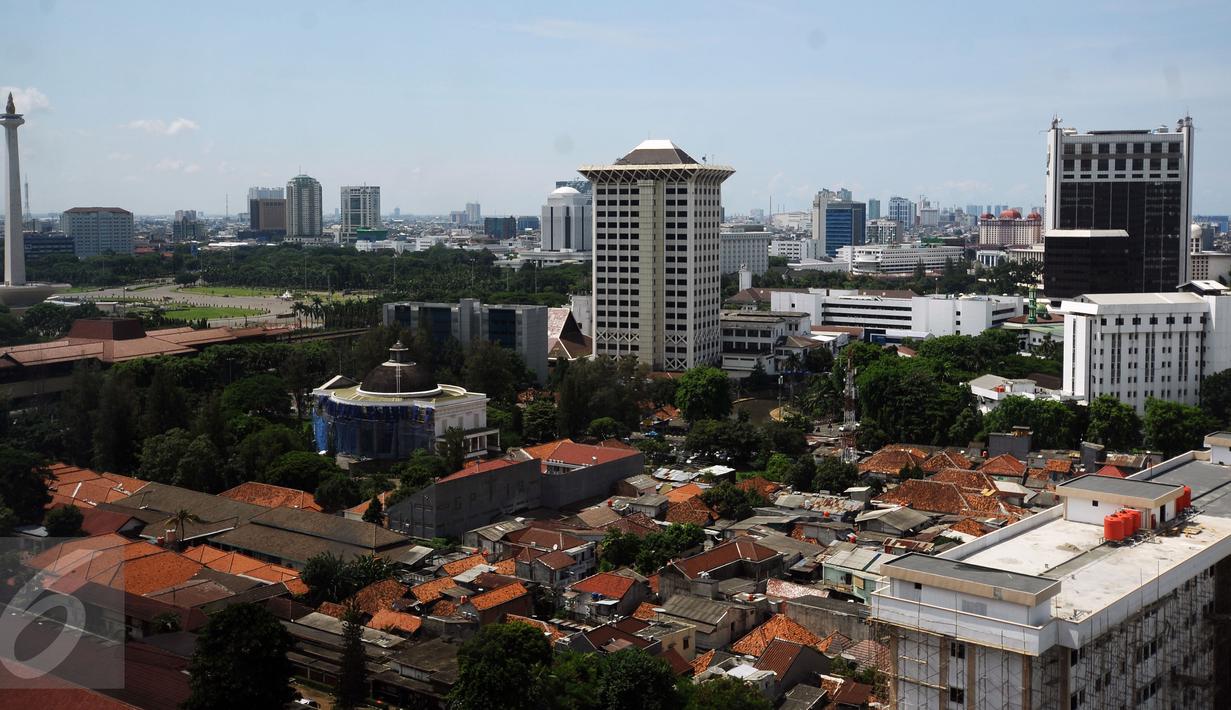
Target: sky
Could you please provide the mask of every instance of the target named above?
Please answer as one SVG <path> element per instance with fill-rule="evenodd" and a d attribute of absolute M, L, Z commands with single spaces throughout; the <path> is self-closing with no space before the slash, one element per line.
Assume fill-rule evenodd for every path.
<path fill-rule="evenodd" d="M 322 181 L 326 213 L 333 213 L 342 184 L 380 184 L 385 213 L 442 214 L 478 200 L 485 215 L 536 214 L 556 180 L 576 178 L 578 165 L 611 162 L 648 137 L 671 139 L 695 157 L 735 167 L 722 195 L 729 215 L 760 208 L 805 210 L 817 189 L 847 187 L 857 199 L 925 196 L 941 205 L 1002 204 L 1028 208 L 1043 204 L 1047 129 L 1054 114 L 1078 130 L 1171 127 L 1187 112 L 1195 120 L 1194 207 L 1196 212 L 1231 212 L 1231 48 L 1226 39 L 1231 3 L 1127 0 L 1058 3 L 778 2 L 437 3 L 336 0 L 330 3 L 0 0 L 0 23 L 9 27 L 0 49 L 0 87 L 13 92 L 27 123 L 20 131 L 22 165 L 34 213 L 57 212 L 73 206 L 122 206 L 142 215 L 187 210 L 241 212 L 249 186 L 280 186 L 301 171 Z"/>

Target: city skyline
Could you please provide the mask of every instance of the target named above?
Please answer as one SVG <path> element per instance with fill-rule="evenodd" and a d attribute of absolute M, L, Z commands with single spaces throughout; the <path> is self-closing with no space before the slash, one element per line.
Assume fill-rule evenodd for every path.
<path fill-rule="evenodd" d="M 937 15 L 922 7 L 896 7 L 889 13 L 784 3 L 761 7 L 730 3 L 700 15 L 695 5 L 656 7 L 653 13 L 594 7 L 526 18 L 520 9 L 484 3 L 472 11 L 359 3 L 337 17 L 311 7 L 291 13 L 224 2 L 233 12 L 206 13 L 149 3 L 128 14 L 86 4 L 59 1 L 12 12 L 26 32 L 0 50 L 1 80 L 26 116 L 23 164 L 33 213 L 52 213 L 80 205 L 119 205 L 138 214 L 168 214 L 185 207 L 213 214 L 242 212 L 248 186 L 279 185 L 302 171 L 320 180 L 327 196 L 348 184 L 380 185 L 387 212 L 398 206 L 404 214 L 445 214 L 475 200 L 490 214 L 536 214 L 556 180 L 575 178 L 577 164 L 608 162 L 645 137 L 669 139 L 691 153 L 739 169 L 724 194 L 728 214 L 770 208 L 806 211 L 818 189 L 847 187 L 859 201 L 896 195 L 942 204 L 1009 203 L 1027 208 L 1043 204 L 1047 128 L 1054 113 L 1073 128 L 1153 128 L 1191 114 L 1197 129 L 1193 205 L 1197 213 L 1226 212 L 1231 137 L 1219 129 L 1231 119 L 1231 93 L 1220 79 L 1229 64 L 1218 34 L 1231 12 L 1216 3 L 1191 3 L 1180 9 L 1144 3 L 1099 7 L 1007 8 L 988 18 L 984 6 L 964 4 Z M 619 61 L 629 70 L 594 87 L 581 80 L 597 61 L 586 50 L 636 48 Z M 185 33 L 165 31 L 187 26 L 203 52 L 181 52 Z M 1067 19 L 1041 31 L 1038 19 L 1055 12 Z M 557 83 L 561 71 L 580 81 Z M 603 112 L 586 111 L 601 100 Z"/>

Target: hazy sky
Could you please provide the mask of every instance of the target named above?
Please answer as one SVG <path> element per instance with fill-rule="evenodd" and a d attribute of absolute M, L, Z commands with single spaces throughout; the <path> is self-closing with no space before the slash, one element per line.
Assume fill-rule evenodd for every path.
<path fill-rule="evenodd" d="M 1046 129 L 1053 113 L 1078 130 L 1170 126 L 1188 111 L 1196 124 L 1194 206 L 1198 212 L 1231 212 L 1231 56 L 1227 36 L 1231 2 L 940 3 L 682 2 L 526 3 L 288 2 L 93 2 L 0 0 L 0 86 L 13 87 L 28 124 L 21 129 L 23 171 L 29 177 L 33 212 L 57 211 L 76 205 L 118 205 L 146 215 L 191 208 L 221 214 L 229 192 L 231 213 L 241 211 L 249 185 L 280 186 L 301 169 L 323 182 L 326 211 L 333 212 L 341 184 L 379 184 L 384 212 L 443 213 L 477 199 L 486 214 L 535 214 L 556 179 L 574 178 L 577 165 L 611 161 L 647 137 L 670 138 L 693 155 L 736 167 L 723 192 L 729 214 L 774 204 L 802 210 L 819 187 L 849 187 L 858 198 L 926 195 L 942 204 L 1001 203 L 1027 207 L 1043 203 Z"/>

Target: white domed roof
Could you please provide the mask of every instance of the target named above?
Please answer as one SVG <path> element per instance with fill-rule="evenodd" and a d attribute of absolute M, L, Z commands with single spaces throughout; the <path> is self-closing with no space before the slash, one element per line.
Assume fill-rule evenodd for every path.
<path fill-rule="evenodd" d="M 572 187 L 566 186 L 558 187 L 549 194 L 553 195 L 576 195 L 580 194 L 579 191 Z"/>

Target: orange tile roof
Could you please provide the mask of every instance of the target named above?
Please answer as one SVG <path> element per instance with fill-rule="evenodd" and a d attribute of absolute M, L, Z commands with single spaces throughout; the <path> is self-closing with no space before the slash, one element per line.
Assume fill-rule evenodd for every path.
<path fill-rule="evenodd" d="M 1026 464 L 1009 454 L 1005 453 L 991 458 L 984 462 L 978 469 L 991 475 L 1016 476 L 1022 476 L 1026 471 Z"/>
<path fill-rule="evenodd" d="M 681 502 L 700 495 L 704 491 L 701 487 L 695 483 L 690 483 L 673 489 L 664 494 L 668 501 L 672 503 Z"/>
<path fill-rule="evenodd" d="M 411 594 L 415 597 L 418 602 L 425 604 L 435 601 L 441 598 L 443 591 L 455 586 L 455 582 L 449 577 L 443 577 L 414 586 L 410 590 Z"/>
<path fill-rule="evenodd" d="M 1047 459 L 1044 463 L 1045 470 L 1055 473 L 1067 474 L 1072 472 L 1073 466 L 1073 461 L 1069 459 Z"/>
<path fill-rule="evenodd" d="M 285 507 L 316 511 L 320 512 L 322 508 L 314 499 L 312 494 L 296 489 L 253 481 L 248 481 L 218 494 L 220 496 L 269 508 Z"/>
<path fill-rule="evenodd" d="M 707 506 L 698 495 L 679 502 L 670 503 L 664 518 L 668 523 L 691 524 L 705 527 L 718 518 L 718 514 Z"/>
<path fill-rule="evenodd" d="M 694 675 L 699 675 L 709 668 L 715 655 L 715 650 L 711 649 L 705 653 L 696 656 L 692 662 L 693 671 Z"/>
<path fill-rule="evenodd" d="M 457 610 L 457 606 L 453 601 L 442 599 L 433 606 L 431 613 L 432 616 L 445 617 L 452 617 L 456 615 Z"/>
<path fill-rule="evenodd" d="M 647 579 L 647 583 L 652 593 L 657 594 L 659 593 L 659 589 L 661 576 L 658 572 L 653 573 Z"/>
<path fill-rule="evenodd" d="M 508 458 L 499 458 L 490 460 L 478 462 L 468 462 L 463 469 L 449 474 L 437 480 L 437 483 L 447 482 L 474 475 L 489 472 L 510 466 L 519 463 Z"/>
<path fill-rule="evenodd" d="M 609 572 L 601 572 L 572 584 L 571 588 L 573 591 L 592 594 L 597 594 L 610 599 L 623 599 L 637 581 L 629 577 Z"/>
<path fill-rule="evenodd" d="M 943 514 L 998 518 L 1013 521 L 1025 516 L 1026 510 L 1001 501 L 994 492 L 989 495 L 967 491 L 954 483 L 924 479 L 905 480 L 896 487 L 875 498 L 877 502 L 890 503 L 905 506 L 919 511 Z"/>
<path fill-rule="evenodd" d="M 507 540 L 518 545 L 536 548 L 542 550 L 567 550 L 584 545 L 585 541 L 578 537 L 562 530 L 551 530 L 536 526 L 532 526 L 511 532 L 506 535 Z"/>
<path fill-rule="evenodd" d="M 491 609 L 527 595 L 529 591 L 520 583 L 515 583 L 469 598 L 469 604 L 479 611 Z"/>
<path fill-rule="evenodd" d="M 317 612 L 339 619 L 343 619 L 347 613 L 347 609 L 344 605 L 332 602 L 324 601 L 317 607 Z"/>
<path fill-rule="evenodd" d="M 1125 478 L 1126 474 L 1123 470 L 1115 466 L 1109 464 L 1101 467 L 1094 475 L 1121 478 Z"/>
<path fill-rule="evenodd" d="M 741 560 L 760 562 L 771 558 L 779 553 L 756 543 L 751 539 L 742 537 L 717 546 L 710 550 L 673 563 L 688 579 L 695 579 L 703 572 L 708 572 Z"/>
<path fill-rule="evenodd" d="M 974 471 L 957 468 L 945 468 L 930 476 L 926 480 L 938 482 L 952 483 L 967 491 L 997 491 L 995 481 L 987 473 L 980 471 Z"/>
<path fill-rule="evenodd" d="M 549 642 L 553 643 L 557 640 L 568 635 L 561 631 L 556 626 L 540 620 L 520 615 L 510 614 L 505 614 L 504 623 L 523 623 L 535 627 L 544 633 L 548 638 Z"/>
<path fill-rule="evenodd" d="M 493 565 L 495 573 L 507 576 L 515 576 L 516 572 L 516 559 L 511 557 L 495 563 Z"/>
<path fill-rule="evenodd" d="M 443 571 L 450 577 L 456 576 L 480 564 L 486 563 L 486 558 L 480 554 L 475 554 L 464 558 L 447 563 L 442 566 Z"/>
<path fill-rule="evenodd" d="M 394 611 L 390 609 L 383 609 L 373 614 L 366 626 L 380 630 L 397 630 L 412 634 L 418 631 L 422 624 L 422 619 L 412 614 Z"/>
<path fill-rule="evenodd" d="M 358 504 L 344 510 L 343 512 L 360 518 L 366 513 L 371 502 L 371 498 L 364 500 Z M 393 491 L 386 491 L 381 493 L 377 497 L 384 507 L 387 502 L 387 498 L 391 495 Z"/>
<path fill-rule="evenodd" d="M 771 481 L 760 476 L 756 476 L 741 481 L 736 484 L 738 488 L 747 492 L 755 492 L 763 498 L 767 499 L 782 488 L 781 484 Z"/>
<path fill-rule="evenodd" d="M 148 482 L 134 478 L 107 472 L 98 472 L 73 466 L 63 463 L 54 463 L 47 468 L 52 475 L 48 483 L 49 491 L 63 503 L 72 502 L 73 504 L 91 506 L 106 502 L 113 502 L 127 497 L 143 488 Z"/>
<path fill-rule="evenodd" d="M 632 614 L 633 617 L 644 621 L 649 621 L 654 619 L 658 614 L 656 605 L 650 602 L 642 602 Z"/>
<path fill-rule="evenodd" d="M 924 471 L 929 472 L 935 472 L 945 468 L 971 469 L 973 463 L 965 456 L 959 452 L 954 451 L 944 450 L 934 454 L 925 461 L 921 466 Z"/>
<path fill-rule="evenodd" d="M 294 569 L 266 562 L 232 551 L 224 551 L 205 545 L 197 545 L 184 550 L 183 555 L 188 558 L 200 563 L 213 570 L 273 583 L 283 582 L 288 584 L 299 581 L 299 573 Z M 306 592 L 307 586 L 301 584 Z"/>
<path fill-rule="evenodd" d="M 553 461 L 576 466 L 586 466 L 603 464 L 639 455 L 639 450 L 633 449 L 590 445 L 577 443 L 570 439 L 563 439 L 522 449 L 532 457 L 542 460 L 544 472 L 548 462 Z"/>
<path fill-rule="evenodd" d="M 371 584 L 356 592 L 350 599 L 360 611 L 372 615 L 383 610 L 391 609 L 394 603 L 404 597 L 408 587 L 394 579 L 386 579 Z"/>
<path fill-rule="evenodd" d="M 535 558 L 535 563 L 539 563 L 555 571 L 566 569 L 576 564 L 576 560 L 569 554 L 561 551 L 551 551 Z"/>
<path fill-rule="evenodd" d="M 784 580 L 776 578 L 770 578 L 767 582 L 766 595 L 770 597 L 775 597 L 785 599 L 792 599 L 807 596 L 824 596 L 824 591 L 818 588 L 794 583 Z"/>
<path fill-rule="evenodd" d="M 910 466 L 919 466 L 927 460 L 927 453 L 923 450 L 907 446 L 895 444 L 884 447 L 857 466 L 860 473 L 873 473 L 888 476 L 897 476 L 903 468 Z"/>
<path fill-rule="evenodd" d="M 965 518 L 950 526 L 949 530 L 977 537 L 981 536 L 986 533 L 980 524 L 970 518 Z"/>
<path fill-rule="evenodd" d="M 768 620 L 745 635 L 731 647 L 732 652 L 745 655 L 761 656 L 772 641 L 782 639 L 803 645 L 811 646 L 820 650 L 821 639 L 801 625 L 783 614 L 776 614 Z"/>

